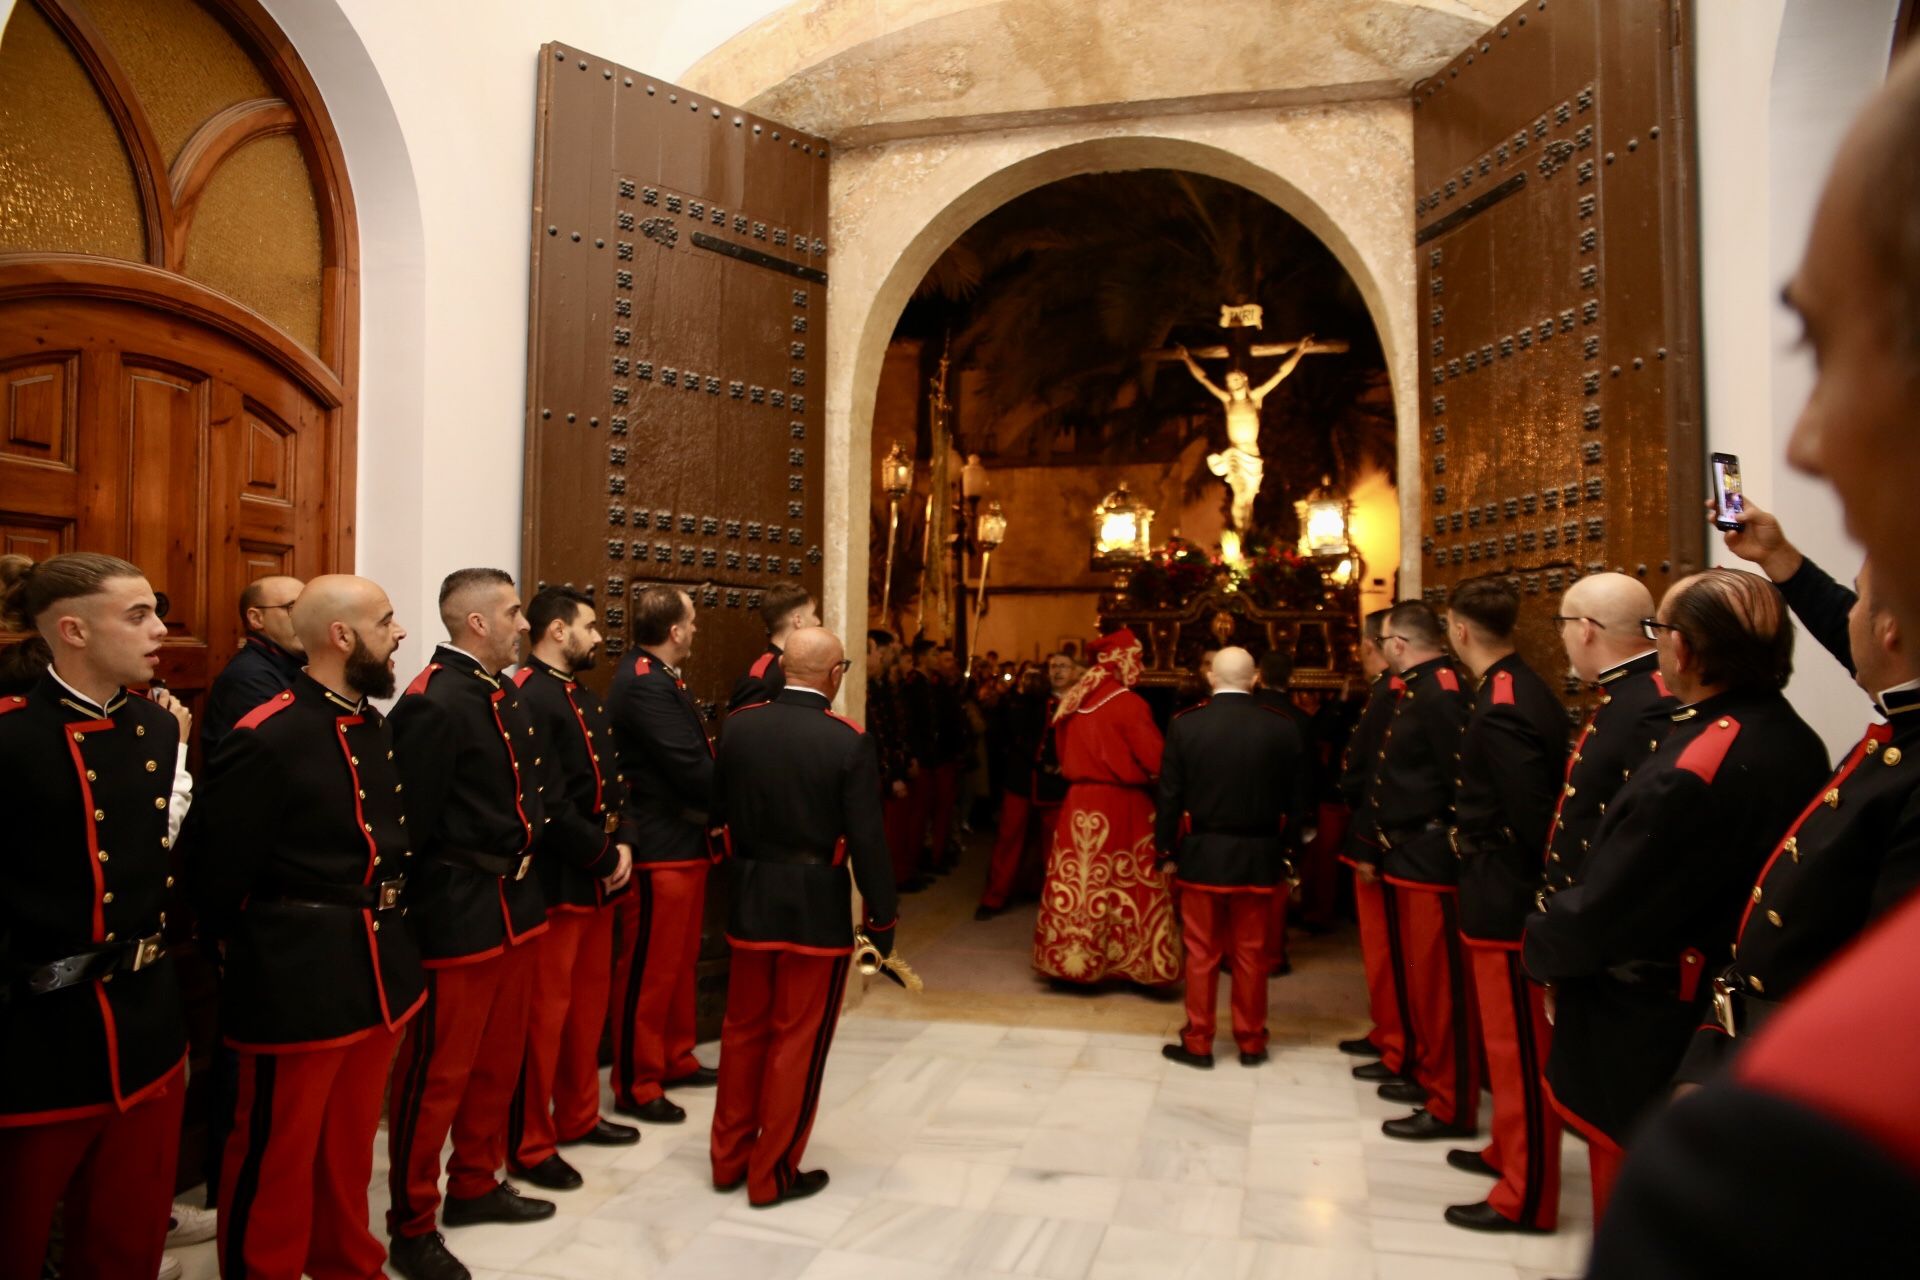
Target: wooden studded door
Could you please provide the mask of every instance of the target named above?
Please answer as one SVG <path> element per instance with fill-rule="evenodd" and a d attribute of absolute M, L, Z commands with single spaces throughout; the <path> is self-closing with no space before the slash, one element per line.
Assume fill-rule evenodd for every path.
<path fill-rule="evenodd" d="M 1563 672 L 1566 662 L 1550 622 L 1562 590 L 1579 575 L 1613 569 L 1640 577 L 1655 595 L 1703 563 L 1702 466 L 1691 77 L 1686 0 L 1529 0 L 1413 91 L 1421 387 L 1422 585 L 1437 605 L 1461 579 L 1504 573 L 1522 589 L 1522 649 L 1540 672 Z"/>
<path fill-rule="evenodd" d="M 734 682 L 765 645 L 757 609 L 770 586 L 793 582 L 819 596 L 821 576 L 821 412 L 810 374 L 820 368 L 825 327 L 827 146 L 823 140 L 557 43 L 542 49 L 538 107 L 524 513 L 524 583 L 569 583 L 592 595 L 603 619 L 608 656 L 618 659 L 631 645 L 628 602 L 646 584 L 685 586 L 699 611 L 698 646 L 687 667 L 687 685 L 712 727 Z M 702 1034 L 717 1030 L 725 985 L 724 893 L 712 891 L 699 971 Z"/>

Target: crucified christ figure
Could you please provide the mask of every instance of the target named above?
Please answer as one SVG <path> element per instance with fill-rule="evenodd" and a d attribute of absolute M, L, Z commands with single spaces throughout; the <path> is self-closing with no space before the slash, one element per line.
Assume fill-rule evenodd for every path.
<path fill-rule="evenodd" d="M 1262 483 L 1264 467 L 1259 451 L 1260 409 L 1265 397 L 1290 375 L 1310 349 L 1313 340 L 1310 335 L 1301 339 L 1270 379 L 1255 387 L 1241 368 L 1230 369 L 1225 376 L 1225 390 L 1212 382 L 1184 345 L 1175 349 L 1193 377 L 1225 406 L 1229 447 L 1208 457 L 1209 470 L 1227 481 L 1232 494 L 1231 523 L 1234 530 L 1243 535 L 1250 529 L 1254 502 Z"/>

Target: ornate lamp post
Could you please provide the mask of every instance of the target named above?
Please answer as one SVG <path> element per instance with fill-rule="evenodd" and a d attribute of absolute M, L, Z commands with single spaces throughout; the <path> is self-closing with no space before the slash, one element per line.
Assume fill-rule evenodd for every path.
<path fill-rule="evenodd" d="M 1151 548 L 1150 527 L 1155 512 L 1132 495 L 1124 482 L 1095 506 L 1092 522 L 1092 564 L 1094 568 L 1114 570 L 1116 577 L 1116 589 L 1124 593 L 1128 586 L 1131 569 L 1145 560 Z"/>
<path fill-rule="evenodd" d="M 1321 485 L 1298 505 L 1302 530 L 1301 549 L 1303 554 L 1317 558 L 1340 558 L 1350 554 L 1349 522 L 1350 502 L 1346 495 L 1333 487 L 1330 477 L 1323 475 Z"/>
<path fill-rule="evenodd" d="M 882 464 L 882 485 L 889 496 L 890 516 L 883 582 L 882 625 L 891 630 L 890 597 L 901 500 L 911 491 L 913 484 L 913 459 L 896 440 Z"/>
<path fill-rule="evenodd" d="M 971 668 L 978 641 L 981 615 L 987 591 L 987 584 L 992 552 L 1005 540 L 1007 521 L 997 498 L 986 501 L 977 520 L 975 540 L 982 553 L 982 566 L 975 600 L 973 622 L 969 637 L 966 675 L 971 676 Z"/>

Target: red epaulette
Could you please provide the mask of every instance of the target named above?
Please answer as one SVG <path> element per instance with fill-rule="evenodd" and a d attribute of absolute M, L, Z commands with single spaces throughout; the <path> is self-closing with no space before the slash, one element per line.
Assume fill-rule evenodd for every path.
<path fill-rule="evenodd" d="M 257 706 L 245 715 L 236 723 L 235 728 L 251 730 L 257 728 L 269 718 L 290 706 L 293 700 L 292 691 L 283 691 L 267 701 Z"/>
<path fill-rule="evenodd" d="M 532 666 L 523 666 L 513 674 L 512 680 L 516 687 L 524 688 L 533 671 Z"/>
<path fill-rule="evenodd" d="M 1650 673 L 1653 683 L 1661 697 L 1672 697 L 1661 671 L 1655 670 Z"/>
<path fill-rule="evenodd" d="M 1447 691 L 1456 693 L 1460 691 L 1460 684 L 1457 676 L 1451 667 L 1441 666 L 1435 670 L 1435 679 L 1441 688 Z"/>
<path fill-rule="evenodd" d="M 864 735 L 864 729 L 862 725 L 847 717 L 840 715 L 829 708 L 825 710 L 825 714 L 832 719 L 844 724 L 853 729 L 856 733 Z"/>
<path fill-rule="evenodd" d="M 776 656 L 770 651 L 761 655 L 751 666 L 749 674 L 756 679 L 763 677 L 769 665 Z"/>
<path fill-rule="evenodd" d="M 1704 781 L 1711 784 L 1740 732 L 1740 723 L 1732 717 L 1721 717 L 1710 724 L 1683 750 L 1676 763 L 1676 767 L 1694 773 Z"/>
<path fill-rule="evenodd" d="M 651 673 L 651 662 L 649 656 L 643 653 L 637 656 L 634 664 L 633 671 L 636 676 L 645 676 Z"/>
<path fill-rule="evenodd" d="M 23 709 L 27 704 L 27 698 L 22 695 L 12 695 L 5 698 L 0 698 L 0 715 Z"/>
<path fill-rule="evenodd" d="M 1510 706 L 1515 704 L 1513 673 L 1506 671 L 1495 672 L 1492 700 L 1494 706 Z"/>
<path fill-rule="evenodd" d="M 431 663 L 406 687 L 405 693 L 409 695 L 423 694 L 426 690 L 429 682 L 433 675 L 442 669 L 442 664 Z"/>

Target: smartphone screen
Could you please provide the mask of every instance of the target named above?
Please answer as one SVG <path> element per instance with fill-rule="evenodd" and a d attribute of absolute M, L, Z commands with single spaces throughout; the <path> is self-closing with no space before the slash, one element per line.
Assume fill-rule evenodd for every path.
<path fill-rule="evenodd" d="M 1736 455 L 1715 452 L 1711 457 L 1711 462 L 1715 503 L 1719 514 L 1714 523 L 1719 529 L 1731 531 L 1741 528 L 1740 516 L 1744 515 L 1744 500 L 1742 492 L 1739 461 Z"/>

